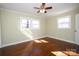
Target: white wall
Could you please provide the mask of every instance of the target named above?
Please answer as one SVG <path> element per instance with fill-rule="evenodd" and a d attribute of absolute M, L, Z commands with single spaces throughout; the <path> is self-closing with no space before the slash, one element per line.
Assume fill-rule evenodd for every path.
<path fill-rule="evenodd" d="M 1 18 L 0 20 L 0 48 L 1 46 Z"/>
<path fill-rule="evenodd" d="M 45 33 L 45 19 L 44 21 L 43 17 L 40 17 L 35 15 L 31 15 L 26 13 L 25 15 L 25 13 L 21 13 L 9 10 L 1 10 L 1 16 L 2 14 L 1 18 L 2 17 L 1 21 L 2 20 L 1 24 L 2 22 L 2 29 L 1 27 L 2 31 L 2 46 L 6 46 L 9 45 L 23 41 L 27 41 L 39 38 L 44 37 Z M 20 16 L 27 17 L 29 17 L 37 19 L 40 21 L 40 29 L 38 30 L 27 30 L 26 33 L 28 35 L 23 34 L 25 33 L 21 31 L 20 28 Z M 32 39 L 29 37 L 27 36 L 29 35 L 33 37 Z M 31 32 L 33 34 L 28 34 Z"/>
<path fill-rule="evenodd" d="M 48 37 L 56 38 L 61 40 L 70 42 L 75 43 L 75 16 L 78 12 L 79 14 L 79 9 L 71 11 L 58 15 L 54 16 L 49 16 L 47 19 L 47 33 Z M 69 29 L 58 29 L 57 24 L 57 18 L 62 17 L 64 16 L 71 16 L 71 28 Z"/>
<path fill-rule="evenodd" d="M 6 10 L 2 9 L 0 14 L 2 15 L 0 15 L 2 19 L 1 20 L 1 36 L 2 42 L 1 40 L 2 46 L 6 46 L 14 44 L 25 41 L 27 41 L 40 38 L 43 37 L 51 37 L 60 38 L 62 40 L 70 42 L 75 42 L 75 31 L 74 33 L 75 27 L 75 14 L 79 13 L 79 8 L 78 10 L 74 10 L 69 12 L 54 16 L 45 16 L 47 17 L 39 15 L 35 15 L 24 13 L 14 11 L 10 10 Z M 40 29 L 38 30 L 27 30 L 26 33 L 33 37 L 32 39 L 27 36 L 29 35 L 25 35 L 24 32 L 23 33 L 20 29 L 20 23 L 19 25 L 20 21 L 20 16 L 27 17 L 29 17 L 37 19 L 40 21 Z M 71 15 L 71 20 L 72 26 L 71 24 L 71 29 L 63 29 L 65 30 L 61 29 L 61 30 L 57 28 L 57 19 L 58 17 L 67 16 L 67 15 Z M 31 34 L 28 33 L 32 32 L 31 33 Z"/>
<path fill-rule="evenodd" d="M 1 14 L 0 14 L 0 48 L 1 48 Z M 1 12 L 0 12 L 1 13 Z"/>

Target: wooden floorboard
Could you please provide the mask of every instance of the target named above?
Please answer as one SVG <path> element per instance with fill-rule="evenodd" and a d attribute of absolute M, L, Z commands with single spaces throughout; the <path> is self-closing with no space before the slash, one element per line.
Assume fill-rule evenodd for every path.
<path fill-rule="evenodd" d="M 18 44 L 6 47 L 2 48 L 1 50 L 2 54 L 0 55 L 7 56 L 49 56 L 53 55 L 54 57 L 54 55 L 50 53 L 53 51 L 65 51 L 74 50 L 74 52 L 77 48 L 77 50 L 79 49 L 79 46 L 78 45 L 66 42 L 55 39 L 46 37 L 47 38 L 42 38 L 37 40 L 33 40 L 31 41 Z M 76 51 L 78 54 L 79 52 L 79 51 L 78 51 Z"/>

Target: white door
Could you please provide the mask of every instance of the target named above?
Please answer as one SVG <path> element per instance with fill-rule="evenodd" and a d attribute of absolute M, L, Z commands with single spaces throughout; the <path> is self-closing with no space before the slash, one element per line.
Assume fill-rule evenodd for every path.
<path fill-rule="evenodd" d="M 76 26 L 74 27 L 76 27 L 75 34 L 75 43 L 79 45 L 79 14 L 77 14 L 76 17 L 75 22 Z"/>
<path fill-rule="evenodd" d="M 1 47 L 1 23 L 0 25 L 0 49 Z"/>

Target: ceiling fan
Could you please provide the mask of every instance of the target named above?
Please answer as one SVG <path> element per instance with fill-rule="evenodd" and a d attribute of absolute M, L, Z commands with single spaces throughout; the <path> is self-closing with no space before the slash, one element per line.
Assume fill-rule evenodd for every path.
<path fill-rule="evenodd" d="M 41 3 L 43 4 L 39 7 L 35 7 L 33 8 L 38 9 L 37 13 L 47 13 L 47 12 L 48 9 L 52 9 L 52 6 L 48 7 L 45 7 L 46 3 Z"/>

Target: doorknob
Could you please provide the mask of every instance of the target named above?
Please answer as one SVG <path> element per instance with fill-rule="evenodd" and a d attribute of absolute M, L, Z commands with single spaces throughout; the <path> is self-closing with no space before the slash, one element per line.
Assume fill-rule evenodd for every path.
<path fill-rule="evenodd" d="M 77 30 L 74 31 L 77 32 Z"/>

